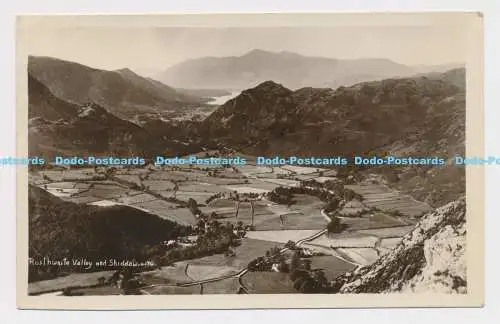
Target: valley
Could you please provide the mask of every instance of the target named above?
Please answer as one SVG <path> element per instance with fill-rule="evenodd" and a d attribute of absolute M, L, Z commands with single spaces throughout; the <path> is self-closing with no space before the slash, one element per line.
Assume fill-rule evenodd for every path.
<path fill-rule="evenodd" d="M 304 260 L 309 260 L 311 269 L 322 269 L 329 280 L 358 266 L 368 265 L 399 242 L 402 236 L 411 231 L 416 221 L 415 215 L 431 210 L 428 205 L 410 199 L 405 195 L 380 184 L 362 182 L 343 186 L 343 180 L 334 176 L 335 171 L 311 167 L 282 166 L 266 167 L 248 164 L 243 166 L 161 166 L 63 169 L 34 171 L 30 173 L 29 183 L 67 202 L 103 207 L 114 206 L 127 206 L 172 222 L 195 229 L 188 243 L 181 243 L 185 239 L 181 237 L 171 239 L 175 245 L 188 247 L 196 244 L 196 231 L 208 231 L 207 226 L 220 226 L 215 224 L 230 224 L 239 238 L 239 244 L 227 252 L 183 260 L 162 265 L 160 269 L 142 270 L 136 274 L 142 284 L 135 293 L 148 294 L 194 293 L 199 294 L 226 293 L 283 293 L 296 291 L 287 272 L 274 270 L 250 271 L 249 264 L 274 249 L 286 257 L 284 262 L 289 263 L 293 251 L 301 251 Z M 70 288 L 73 294 L 98 295 L 108 290 L 117 292 L 117 287 L 98 285 L 98 278 L 111 276 L 113 271 L 76 274 L 30 283 L 30 294 L 41 294 Z M 317 198 L 325 190 L 337 197 L 342 196 L 342 189 L 338 192 L 328 189 L 325 184 L 335 183 L 337 187 L 349 189 L 359 194 L 359 199 L 342 199 L 337 211 L 327 213 L 324 209 L 329 200 Z M 303 187 L 308 188 L 310 183 L 316 184 L 313 196 L 307 191 L 291 194 L 291 202 L 274 202 L 270 193 L 279 189 L 300 191 Z M 326 230 L 332 216 L 338 217 L 345 227 L 341 232 L 333 233 Z M 169 248 L 158 241 L 156 246 L 166 252 Z M 195 211 L 207 216 L 204 226 L 200 221 L 204 218 Z M 266 283 L 280 286 L 275 290 L 268 287 Z M 194 210 L 190 202 L 197 204 Z M 241 229 L 245 234 L 237 233 Z"/>
<path fill-rule="evenodd" d="M 126 69 L 106 71 L 48 57 L 30 57 L 28 69 L 29 110 L 29 154 L 50 160 L 55 156 L 139 156 L 147 162 L 143 165 L 87 166 L 73 167 L 57 165 L 31 166 L 29 170 L 29 254 L 31 258 L 88 258 L 92 267 L 42 265 L 29 267 L 29 295 L 54 294 L 67 296 L 100 295 L 329 293 L 359 289 L 345 288 L 359 272 L 370 271 L 396 252 L 420 265 L 425 254 L 418 249 L 409 256 L 401 249 L 413 236 L 422 221 L 434 216 L 437 208 L 455 201 L 465 193 L 465 168 L 449 164 L 421 166 L 353 166 L 318 167 L 299 165 L 258 165 L 256 156 L 291 156 L 310 157 L 394 155 L 427 157 L 440 156 L 446 161 L 465 152 L 465 69 L 461 68 L 430 74 L 415 74 L 413 69 L 384 60 L 378 62 L 394 69 L 386 78 L 377 67 L 377 77 L 361 76 L 359 70 L 332 81 L 336 88 L 316 88 L 304 85 L 301 78 L 275 74 L 295 87 L 288 88 L 274 80 L 241 79 L 237 92 L 224 77 L 219 80 L 225 88 L 209 89 L 212 80 L 188 89 L 195 72 L 174 88 Z M 177 164 L 173 165 L 153 165 L 154 156 L 181 157 L 191 155 L 203 158 L 241 156 L 248 161 L 242 165 Z M 349 62 L 314 59 L 284 53 L 286 66 L 299 62 L 298 71 L 314 63 L 314 70 L 326 69 L 312 85 L 328 84 L 330 72 Z M 255 51 L 248 56 L 271 61 L 279 69 L 277 56 Z M 123 266 L 108 260 L 137 261 L 140 266 Z M 170 78 L 190 67 L 180 65 L 164 77 Z"/>

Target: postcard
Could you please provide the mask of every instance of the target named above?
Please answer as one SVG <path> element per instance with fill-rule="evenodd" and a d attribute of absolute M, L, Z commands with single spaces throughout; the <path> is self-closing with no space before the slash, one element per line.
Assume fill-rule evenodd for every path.
<path fill-rule="evenodd" d="M 25 15 L 17 17 L 17 156 L 2 158 L 2 164 L 17 168 L 17 266 L 18 308 L 29 309 L 215 309 L 405 307 L 480 307 L 484 304 L 483 245 L 484 207 L 484 166 L 500 160 L 483 154 L 482 64 L 483 42 L 482 14 L 474 12 L 406 13 L 331 13 L 259 13 L 102 15 Z"/>

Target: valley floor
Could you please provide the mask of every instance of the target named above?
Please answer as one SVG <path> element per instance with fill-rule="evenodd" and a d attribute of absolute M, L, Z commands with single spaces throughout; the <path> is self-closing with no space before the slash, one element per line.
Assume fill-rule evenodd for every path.
<path fill-rule="evenodd" d="M 205 214 L 217 213 L 218 221 L 252 226 L 232 255 L 218 254 L 191 260 L 180 261 L 153 271 L 142 272 L 139 279 L 146 284 L 139 290 L 139 294 L 221 294 L 244 293 L 296 293 L 293 283 L 287 274 L 273 271 L 248 271 L 249 262 L 264 255 L 272 248 L 278 248 L 281 254 L 289 253 L 284 245 L 290 241 L 313 254 L 310 258 L 312 269 L 322 269 L 329 280 L 357 267 L 370 264 L 400 242 L 401 238 L 413 229 L 416 222 L 414 217 L 431 210 L 429 206 L 382 184 L 366 181 L 345 186 L 360 196 L 361 200 L 352 200 L 339 211 L 338 216 L 347 228 L 340 233 L 329 233 L 325 230 L 330 220 L 324 209 L 324 203 L 319 198 L 304 194 L 294 194 L 292 204 L 279 204 L 268 200 L 264 194 L 280 187 L 286 188 L 299 186 L 302 180 L 315 180 L 319 183 L 336 179 L 334 171 L 308 167 L 285 166 L 279 167 L 246 166 L 227 168 L 211 166 L 146 167 L 142 168 L 118 168 L 111 174 L 92 168 L 34 171 L 29 173 L 31 183 L 66 201 L 103 206 L 120 204 L 139 209 L 183 225 L 197 226 L 198 220 L 189 208 L 180 203 L 194 199 Z M 115 287 L 98 285 L 98 277 L 111 276 L 112 272 L 76 273 L 63 277 L 28 284 L 30 294 L 57 293 L 68 287 L 73 287 L 73 295 L 97 295 L 120 294 L 120 290 Z M 244 198 L 251 194 L 252 199 L 243 199 L 238 203 L 228 197 L 236 192 Z"/>

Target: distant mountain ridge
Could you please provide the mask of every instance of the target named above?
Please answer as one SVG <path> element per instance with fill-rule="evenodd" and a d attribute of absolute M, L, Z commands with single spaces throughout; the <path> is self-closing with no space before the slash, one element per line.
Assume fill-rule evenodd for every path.
<path fill-rule="evenodd" d="M 104 108 L 115 115 L 127 119 L 133 119 L 137 114 L 146 113 L 156 113 L 168 110 L 178 110 L 188 107 L 195 107 L 208 100 L 197 96 L 184 94 L 155 80 L 144 78 L 129 69 L 122 69 L 114 71 L 100 70 L 77 63 L 49 57 L 29 56 L 28 69 L 29 74 L 47 87 L 56 96 L 68 102 L 81 105 L 93 102 Z"/>
<path fill-rule="evenodd" d="M 393 77 L 402 77 L 434 71 L 442 72 L 443 66 L 422 66 L 412 67 L 397 63 L 390 60 L 377 58 L 369 59 L 357 59 L 349 60 L 306 56 L 284 51 L 277 53 L 257 49 L 240 56 L 220 57 L 205 57 L 190 60 L 179 63 L 158 74 L 157 79 L 172 86 L 182 88 L 203 88 L 242 89 L 251 88 L 267 80 L 272 80 L 292 89 L 296 89 L 307 86 L 335 88 L 366 81 L 378 80 Z M 446 70 L 451 66 L 446 66 Z"/>

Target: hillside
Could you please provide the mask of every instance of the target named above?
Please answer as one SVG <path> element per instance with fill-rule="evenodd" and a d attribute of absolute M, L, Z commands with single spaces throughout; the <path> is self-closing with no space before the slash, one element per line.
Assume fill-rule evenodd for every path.
<path fill-rule="evenodd" d="M 76 63 L 48 57 L 29 56 L 28 71 L 31 76 L 46 86 L 55 95 L 63 100 L 76 104 L 83 105 L 93 102 L 119 117 L 128 119 L 132 119 L 138 114 L 154 114 L 172 110 L 179 110 L 191 107 L 196 107 L 208 100 L 197 96 L 182 93 L 157 81 L 139 76 L 128 68 L 115 71 L 100 70 Z"/>
<path fill-rule="evenodd" d="M 338 153 L 366 152 L 382 148 L 399 140 L 404 142 L 410 141 L 418 146 L 411 149 L 416 153 L 432 154 L 445 147 L 451 147 L 455 144 L 461 144 L 463 133 L 447 134 L 454 125 L 456 132 L 464 127 L 465 95 L 463 90 L 444 80 L 421 77 L 417 78 L 390 79 L 363 83 L 350 87 L 342 87 L 336 90 L 329 89 L 305 88 L 294 91 L 272 81 L 267 81 L 254 88 L 243 91 L 240 95 L 224 104 L 204 121 L 201 129 L 216 137 L 238 146 L 249 153 L 262 154 L 312 154 L 329 155 L 333 152 Z M 443 120 L 450 120 L 454 122 L 447 126 L 442 124 Z M 438 143 L 440 139 L 448 139 L 448 144 Z M 411 146 L 405 142 L 405 147 Z"/>
<path fill-rule="evenodd" d="M 272 81 L 267 81 L 251 89 L 246 90 L 220 107 L 197 128 L 199 138 L 218 142 L 251 155 L 292 155 L 315 156 L 384 154 L 388 153 L 401 156 L 428 157 L 440 156 L 446 159 L 465 154 L 465 90 L 448 81 L 449 71 L 436 78 L 422 77 L 391 79 L 362 83 L 349 87 L 341 87 L 335 90 L 326 88 L 304 88 L 294 91 Z M 463 168 L 447 165 L 435 167 L 402 167 L 377 168 L 396 174 L 394 184 L 404 191 L 410 192 L 433 206 L 440 206 L 457 198 L 464 190 L 465 173 Z M 454 71 L 455 82 L 459 79 Z"/>
<path fill-rule="evenodd" d="M 424 76 L 435 79 L 440 79 L 446 81 L 455 85 L 463 89 L 465 89 L 466 85 L 466 80 L 465 69 L 463 68 L 454 68 L 441 73 L 431 72 L 433 73 L 424 74 Z"/>
<path fill-rule="evenodd" d="M 403 292 L 417 293 L 422 292 L 455 293 L 467 293 L 466 246 L 466 233 L 465 216 L 466 208 L 465 199 L 461 198 L 438 209 L 424 216 L 417 225 L 415 229 L 404 237 L 401 243 L 392 250 L 383 255 L 371 265 L 358 268 L 335 279 L 336 292 L 341 293 L 376 293 Z"/>
<path fill-rule="evenodd" d="M 111 114 L 102 107 L 95 103 L 80 105 L 68 102 L 57 97 L 46 87 L 29 74 L 28 81 L 29 103 L 29 154 L 33 156 L 74 155 L 84 155 L 88 154 L 99 155 L 139 155 L 150 156 L 160 153 L 182 153 L 190 151 L 188 145 L 182 144 L 153 135 L 145 129 L 128 121 L 119 118 Z"/>
<path fill-rule="evenodd" d="M 171 239 L 186 232 L 186 228 L 177 224 L 131 207 L 125 206 L 98 207 L 89 205 L 66 202 L 37 187 L 29 186 L 29 256 L 36 259 L 45 257 L 55 260 L 85 258 L 89 260 L 102 260 L 109 259 L 146 261 L 148 257 L 148 249 L 162 241 Z M 50 267 L 30 267 L 30 281 L 37 280 L 55 275 L 59 271 L 72 271 L 81 272 L 83 268 L 63 269 L 50 269 Z"/>
<path fill-rule="evenodd" d="M 185 61 L 171 67 L 157 76 L 158 80 L 170 85 L 183 88 L 204 88 L 208 86 L 212 88 L 231 89 L 245 89 L 253 87 L 267 80 L 272 80 L 292 89 L 296 89 L 307 86 L 336 88 L 370 80 L 378 80 L 391 77 L 410 76 L 425 71 L 429 72 L 434 71 L 440 67 L 414 67 L 402 65 L 386 59 L 360 59 L 348 60 L 306 56 L 284 51 L 277 53 L 256 49 L 240 56 L 222 57 L 206 57 Z"/>

